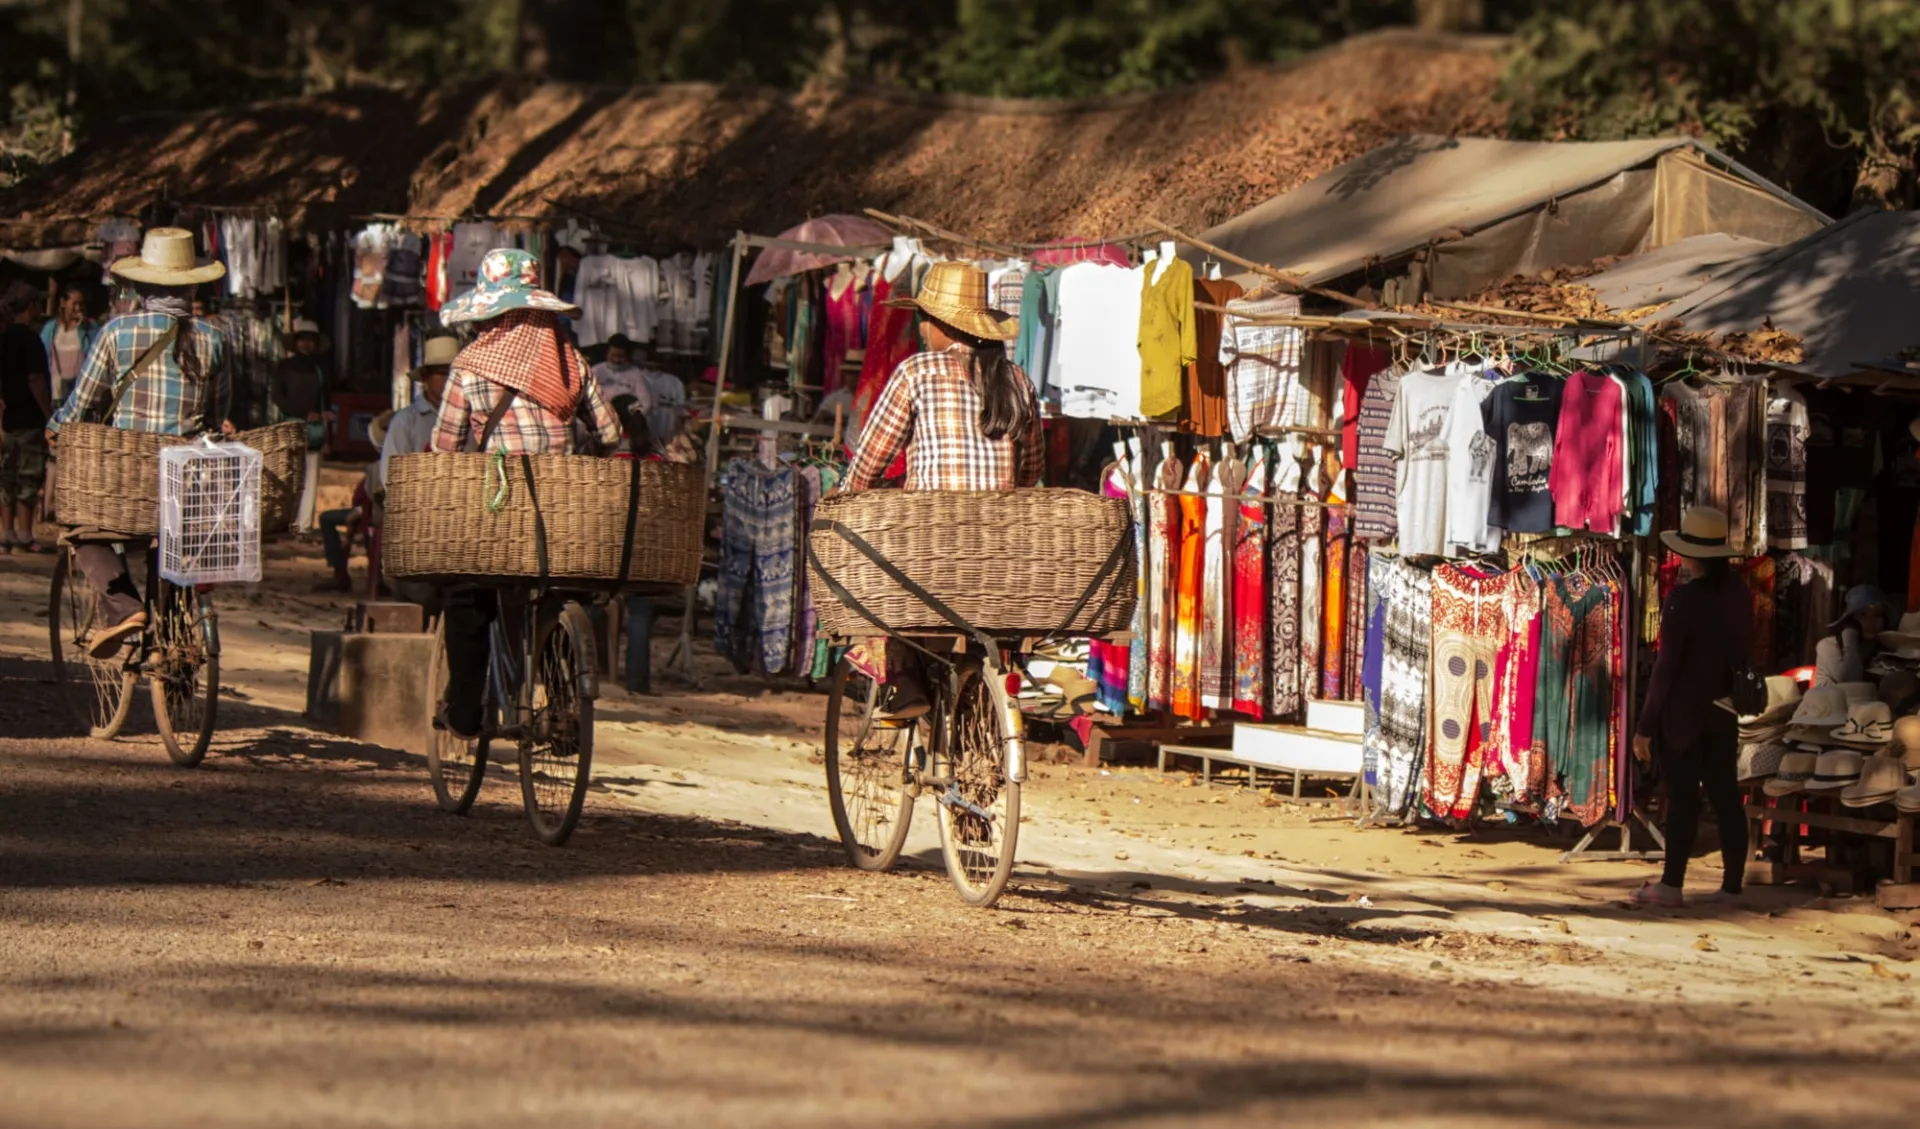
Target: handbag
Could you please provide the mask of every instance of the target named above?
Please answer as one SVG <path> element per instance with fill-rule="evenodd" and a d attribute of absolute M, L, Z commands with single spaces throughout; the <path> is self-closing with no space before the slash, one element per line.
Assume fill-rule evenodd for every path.
<path fill-rule="evenodd" d="M 1746 665 L 1736 664 L 1729 667 L 1730 689 L 1728 700 L 1739 717 L 1757 717 L 1766 710 L 1769 699 L 1765 678 Z"/>

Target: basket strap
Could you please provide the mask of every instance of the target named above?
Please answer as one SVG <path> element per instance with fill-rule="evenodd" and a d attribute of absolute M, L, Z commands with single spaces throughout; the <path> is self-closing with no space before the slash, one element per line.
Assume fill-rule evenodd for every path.
<path fill-rule="evenodd" d="M 950 659 L 936 654 L 883 621 L 855 597 L 829 573 L 809 542 L 807 549 L 807 560 L 835 598 L 888 637 L 934 661 L 945 663 Z M 816 523 L 816 528 L 827 523 Z"/>
<path fill-rule="evenodd" d="M 619 572 L 614 588 L 616 592 L 623 588 L 630 574 L 631 555 L 637 526 L 637 515 L 640 496 L 641 459 L 636 455 L 630 459 L 631 465 L 627 512 Z"/>
<path fill-rule="evenodd" d="M 1106 587 L 1123 560 L 1126 551 L 1131 545 L 1132 537 L 1130 529 L 1124 531 L 1107 558 L 1067 615 L 1060 626 L 1046 636 L 1044 641 L 1049 641 L 1069 631 L 1076 620 L 1097 592 Z M 1114 592 L 1108 587 L 1107 595 L 1095 613 L 1104 612 L 1114 599 Z"/>
<path fill-rule="evenodd" d="M 550 564 L 548 539 L 540 502 L 536 491 L 531 455 L 523 453 L 520 458 L 526 480 L 527 490 L 534 514 L 535 543 L 538 567 L 539 590 L 544 591 L 549 580 Z"/>
<path fill-rule="evenodd" d="M 181 323 L 175 318 L 163 334 L 143 350 L 116 382 L 112 398 L 103 420 L 110 424 L 125 395 L 141 370 L 178 337 Z"/>
<path fill-rule="evenodd" d="M 982 645 L 989 656 L 995 653 L 996 645 L 991 638 L 913 580 L 876 550 L 856 532 L 839 522 L 829 519 L 814 523 L 814 528 L 830 530 L 868 559 L 886 575 L 911 595 L 919 599 L 938 615 Z M 868 616 L 877 626 L 879 621 Z M 823 568 L 820 572 L 825 579 L 826 574 Z M 834 595 L 841 596 L 837 589 Z"/>
<path fill-rule="evenodd" d="M 484 423 L 482 434 L 479 441 L 479 450 L 484 453 L 499 424 L 519 394 L 516 389 L 506 388 L 501 396 L 489 413 Z"/>

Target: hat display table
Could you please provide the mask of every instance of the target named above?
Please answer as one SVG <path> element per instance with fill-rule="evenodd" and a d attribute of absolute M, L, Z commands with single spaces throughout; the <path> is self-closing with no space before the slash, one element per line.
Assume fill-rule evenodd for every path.
<path fill-rule="evenodd" d="M 1761 841 L 1760 831 L 1765 824 L 1772 823 L 1781 851 L 1778 863 L 1749 860 L 1748 881 L 1774 885 L 1808 872 L 1800 854 L 1806 828 L 1831 832 L 1837 845 L 1856 847 L 1862 845 L 1858 840 L 1885 841 L 1891 845 L 1890 883 L 1877 886 L 1877 897 L 1883 908 L 1920 908 L 1920 887 L 1911 882 L 1915 864 L 1920 862 L 1920 854 L 1915 854 L 1915 825 L 1920 813 L 1898 812 L 1891 803 L 1863 809 L 1843 808 L 1837 794 L 1796 793 L 1781 797 L 1768 797 L 1757 787 L 1751 787 L 1744 807 L 1749 821 L 1749 843 L 1757 846 Z"/>

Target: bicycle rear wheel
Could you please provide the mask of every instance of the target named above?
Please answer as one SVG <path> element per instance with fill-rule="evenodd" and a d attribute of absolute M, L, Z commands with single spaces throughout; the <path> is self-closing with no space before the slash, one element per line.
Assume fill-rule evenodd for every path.
<path fill-rule="evenodd" d="M 594 675 L 591 626 L 582 607 L 570 603 L 542 628 L 534 653 L 529 730 L 519 741 L 519 763 L 524 806 L 535 837 L 549 846 L 563 846 L 577 825 L 590 775 L 593 740 L 594 701 L 589 691 Z"/>
<path fill-rule="evenodd" d="M 428 761 L 431 781 L 439 808 L 452 813 L 464 814 L 469 811 L 481 789 L 488 761 L 491 737 L 485 730 L 476 741 L 469 742 L 430 725 L 428 736 Z M 444 699 L 448 670 L 445 651 L 444 615 L 436 630 L 429 684 L 434 693 L 436 704 Z M 492 715 L 492 688 L 489 683 L 487 708 L 482 713 L 486 718 Z"/>
<path fill-rule="evenodd" d="M 891 725 L 873 718 L 881 688 L 842 658 L 833 673 L 827 708 L 825 732 L 825 763 L 831 810 L 837 832 L 852 865 L 866 871 L 884 871 L 895 864 L 904 845 L 913 815 L 913 795 L 907 783 L 916 724 Z"/>
<path fill-rule="evenodd" d="M 195 767 L 205 756 L 216 722 L 219 669 L 216 625 L 210 599 L 197 591 L 162 580 L 158 581 L 157 618 L 150 630 L 153 640 L 148 663 L 149 688 L 157 725 L 169 757 L 180 767 Z"/>
<path fill-rule="evenodd" d="M 935 798 L 947 871 L 963 901 L 974 907 L 991 907 L 1003 893 L 1013 866 L 1020 814 L 1020 786 L 1005 776 L 1005 747 L 1009 736 L 980 669 L 961 671 L 950 718 L 934 756 L 934 777 L 941 782 Z"/>
<path fill-rule="evenodd" d="M 130 713 L 139 672 L 127 661 L 128 647 L 106 661 L 92 659 L 87 645 L 97 624 L 97 607 L 91 584 L 75 567 L 71 549 L 62 548 L 56 561 L 52 577 L 48 614 L 50 654 L 59 696 L 73 721 L 94 739 L 111 739 L 118 734 Z"/>

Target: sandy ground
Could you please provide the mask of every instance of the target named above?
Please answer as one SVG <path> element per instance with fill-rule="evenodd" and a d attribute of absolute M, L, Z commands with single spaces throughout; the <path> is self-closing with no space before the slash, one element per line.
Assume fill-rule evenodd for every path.
<path fill-rule="evenodd" d="M 76 740 L 49 695 L 44 609 L 49 558 L 0 559 L 0 1121 L 0 1126 L 490 1125 L 536 1117 L 581 1125 L 1492 1125 L 1904 1125 L 1920 1087 L 1911 1071 L 1917 935 L 1865 899 L 1822 899 L 1807 890 L 1761 891 L 1746 907 L 1649 914 L 1624 905 L 1645 864 L 1558 865 L 1564 841 L 1366 829 L 1257 794 L 1132 769 L 1035 768 L 1013 890 L 996 912 L 967 911 L 945 883 L 924 805 L 903 871 L 871 876 L 847 868 L 831 835 L 817 747 L 822 698 L 733 677 L 701 646 L 705 690 L 602 701 L 595 789 L 572 844 L 547 850 L 526 833 L 511 769 L 496 770 L 470 818 L 438 813 L 419 758 L 317 734 L 300 721 L 308 628 L 336 625 L 348 604 L 306 591 L 321 574 L 315 546 L 281 546 L 260 593 L 221 592 L 228 696 L 214 750 L 199 770 L 170 767 L 142 699 L 121 741 Z M 1703 859 L 1696 888 L 1719 877 Z"/>

